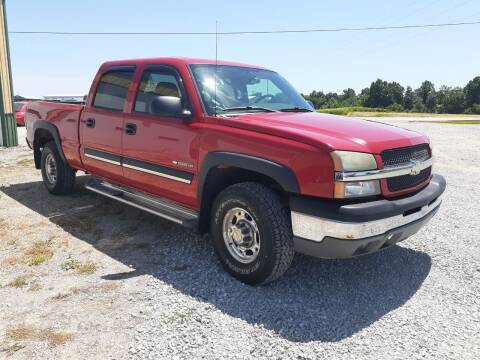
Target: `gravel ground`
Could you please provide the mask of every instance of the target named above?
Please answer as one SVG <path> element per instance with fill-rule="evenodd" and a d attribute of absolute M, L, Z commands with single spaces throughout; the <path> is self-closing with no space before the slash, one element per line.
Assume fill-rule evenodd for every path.
<path fill-rule="evenodd" d="M 480 359 L 480 275 L 479 222 L 480 126 L 419 123 L 401 119 L 376 119 L 427 133 L 431 137 L 436 158 L 435 171 L 444 175 L 449 183 L 438 215 L 420 232 L 400 245 L 372 255 L 348 260 L 323 260 L 297 255 L 291 268 L 281 279 L 265 287 L 253 288 L 233 280 L 219 267 L 208 236 L 201 236 L 145 213 L 87 192 L 81 188 L 86 178 L 80 176 L 75 196 L 53 197 L 42 188 L 39 171 L 32 169 L 31 154 L 25 146 L 0 151 L 0 355 L 14 359 L 49 358 L 156 359 L 317 359 L 321 358 L 364 359 L 438 359 Z M 54 255 L 34 266 L 28 258 L 30 244 L 43 240 Z M 16 287 L 12 285 L 19 274 L 26 277 L 25 285 Z M 94 264 L 95 270 L 82 272 L 82 265 Z"/>

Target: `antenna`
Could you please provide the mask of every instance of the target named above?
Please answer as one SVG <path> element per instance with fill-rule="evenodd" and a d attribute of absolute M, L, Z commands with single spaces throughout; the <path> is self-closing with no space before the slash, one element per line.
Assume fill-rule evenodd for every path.
<path fill-rule="evenodd" d="M 216 21 L 215 32 L 215 63 L 217 66 L 218 56 L 218 21 Z"/>
<path fill-rule="evenodd" d="M 214 83 L 214 115 L 217 116 L 217 77 L 218 57 L 218 19 L 215 24 L 215 64 Z"/>

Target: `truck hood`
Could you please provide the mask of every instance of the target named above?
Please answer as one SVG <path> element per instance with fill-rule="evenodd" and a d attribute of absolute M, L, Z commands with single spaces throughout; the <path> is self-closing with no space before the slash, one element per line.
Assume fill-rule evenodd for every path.
<path fill-rule="evenodd" d="M 313 112 L 303 113 L 279 113 L 265 113 L 245 114 L 225 119 L 225 125 L 269 134 L 295 140 L 331 151 L 336 150 L 342 150 L 364 152 L 378 154 L 384 150 L 393 148 L 409 146 L 429 142 L 427 137 L 419 133 L 391 125 L 367 120 Z"/>

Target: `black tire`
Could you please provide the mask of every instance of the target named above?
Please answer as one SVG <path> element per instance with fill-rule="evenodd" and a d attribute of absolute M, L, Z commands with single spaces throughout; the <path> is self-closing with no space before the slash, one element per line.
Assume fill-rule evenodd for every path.
<path fill-rule="evenodd" d="M 215 250 L 225 270 L 233 276 L 243 282 L 252 285 L 266 284 L 280 277 L 290 266 L 294 256 L 293 237 L 289 210 L 281 202 L 278 196 L 269 188 L 260 184 L 251 182 L 245 182 L 232 185 L 221 192 L 215 200 L 212 210 L 210 227 Z M 255 258 L 249 263 L 242 263 L 232 255 L 231 245 L 228 249 L 223 233 L 224 220 L 228 224 L 228 216 L 238 208 L 245 209 L 248 213 L 247 218 L 253 218 L 254 222 L 257 227 L 259 236 L 259 249 Z"/>
<path fill-rule="evenodd" d="M 62 159 L 60 155 L 55 142 L 51 141 L 51 142 L 46 143 L 42 151 L 41 160 L 41 171 L 44 185 L 50 193 L 57 195 L 63 195 L 71 193 L 73 191 L 75 180 L 75 171 L 66 163 Z M 55 169 L 55 180 L 52 180 L 52 175 L 47 175 L 48 165 L 51 161 L 54 161 Z"/>

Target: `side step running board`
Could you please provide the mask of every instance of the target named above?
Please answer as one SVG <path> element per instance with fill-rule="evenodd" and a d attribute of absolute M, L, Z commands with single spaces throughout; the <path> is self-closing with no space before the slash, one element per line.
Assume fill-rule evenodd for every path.
<path fill-rule="evenodd" d="M 198 213 L 193 210 L 187 208 L 167 200 L 149 195 L 130 189 L 118 186 L 99 179 L 91 179 L 86 183 L 85 188 L 92 191 L 148 212 L 158 216 L 185 226 L 195 228 L 198 223 Z"/>

